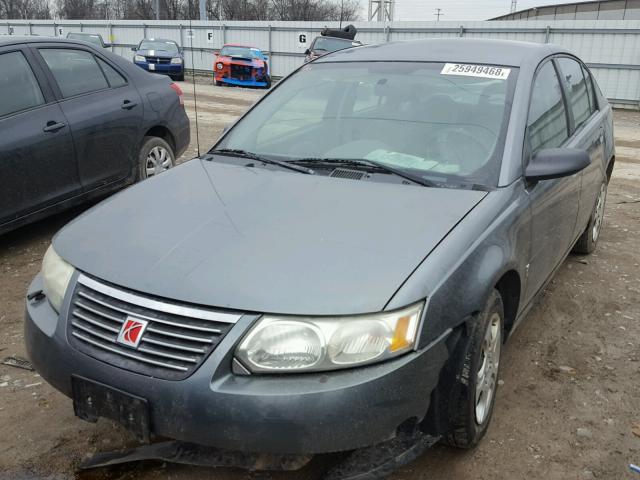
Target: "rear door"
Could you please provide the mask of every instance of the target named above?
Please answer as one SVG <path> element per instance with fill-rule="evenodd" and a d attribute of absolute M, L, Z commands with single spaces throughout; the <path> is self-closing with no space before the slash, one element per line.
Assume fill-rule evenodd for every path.
<path fill-rule="evenodd" d="M 23 46 L 7 46 L 0 49 L 0 225 L 4 224 L 71 197 L 80 193 L 81 189 L 69 124 L 48 85 L 45 76 L 31 56 L 29 49 Z"/>
<path fill-rule="evenodd" d="M 38 46 L 37 51 L 54 85 L 62 109 L 70 124 L 75 146 L 81 183 L 86 191 L 129 177 L 134 173 L 141 142 L 140 128 L 143 116 L 143 106 L 137 90 L 121 71 L 107 59 L 87 48 L 65 45 L 56 46 Z"/>
<path fill-rule="evenodd" d="M 574 241 L 580 197 L 581 172 L 570 176 L 556 179 L 544 180 L 528 186 L 528 190 L 532 217 L 532 238 L 527 287 L 527 298 L 531 298 L 539 289 L 562 260 Z M 565 101 L 565 94 L 553 60 L 547 60 L 537 70 L 530 99 L 525 150 L 527 160 L 543 149 L 565 147 L 570 143 L 571 124 Z"/>

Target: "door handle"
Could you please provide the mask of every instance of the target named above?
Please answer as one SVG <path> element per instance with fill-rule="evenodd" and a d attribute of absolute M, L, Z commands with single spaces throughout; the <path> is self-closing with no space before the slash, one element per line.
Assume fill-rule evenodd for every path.
<path fill-rule="evenodd" d="M 65 123 L 61 122 L 49 121 L 43 129 L 44 132 L 55 132 L 65 127 L 66 125 Z"/>
<path fill-rule="evenodd" d="M 122 109 L 129 110 L 137 106 L 137 104 L 136 102 L 132 102 L 128 100 L 124 100 L 121 106 Z"/>

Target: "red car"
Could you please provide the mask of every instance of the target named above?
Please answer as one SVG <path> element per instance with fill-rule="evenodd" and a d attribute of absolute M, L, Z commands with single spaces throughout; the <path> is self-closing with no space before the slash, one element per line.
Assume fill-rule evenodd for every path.
<path fill-rule="evenodd" d="M 232 44 L 228 44 L 223 46 L 215 59 L 213 68 L 214 72 L 214 85 L 229 85 L 250 86 L 270 88 L 271 84 L 271 80 L 268 62 L 268 57 L 259 49 L 254 47 Z"/>

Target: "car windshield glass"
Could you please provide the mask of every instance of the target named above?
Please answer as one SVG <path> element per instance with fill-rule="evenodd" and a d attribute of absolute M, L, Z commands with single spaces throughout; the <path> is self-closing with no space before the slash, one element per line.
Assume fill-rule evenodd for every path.
<path fill-rule="evenodd" d="M 225 56 L 237 57 L 257 59 L 260 58 L 260 54 L 258 50 L 247 47 L 235 46 L 225 46 L 220 50 L 220 55 Z"/>
<path fill-rule="evenodd" d="M 151 41 L 145 40 L 140 43 L 139 50 L 154 50 L 163 51 L 171 53 L 178 53 L 179 49 L 176 43 L 169 41 Z"/>
<path fill-rule="evenodd" d="M 79 40 L 91 43 L 97 45 L 102 46 L 101 38 L 97 35 L 85 34 L 78 34 L 70 33 L 67 38 L 77 40 Z"/>
<path fill-rule="evenodd" d="M 460 66 L 464 71 L 452 72 L 456 64 L 405 62 L 338 63 L 307 64 L 287 79 L 234 126 L 216 147 L 249 151 L 262 156 L 288 161 L 305 160 L 307 166 L 315 160 L 338 159 L 370 160 L 400 169 L 434 182 L 492 187 L 497 185 L 507 123 L 518 69 L 495 66 Z"/>
<path fill-rule="evenodd" d="M 339 38 L 319 37 L 313 43 L 313 50 L 320 50 L 324 52 L 335 52 L 339 50 L 343 50 L 353 46 L 353 42 L 350 40 L 343 40 Z"/>
<path fill-rule="evenodd" d="M 353 42 L 351 40 L 347 40 L 334 38 L 322 37 L 318 37 L 315 41 L 313 46 L 313 50 L 320 50 L 324 52 L 332 52 L 348 48 L 353 46 Z"/>

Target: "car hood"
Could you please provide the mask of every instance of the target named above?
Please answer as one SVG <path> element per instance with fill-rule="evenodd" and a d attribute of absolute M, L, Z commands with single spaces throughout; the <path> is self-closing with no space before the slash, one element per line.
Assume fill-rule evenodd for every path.
<path fill-rule="evenodd" d="M 237 57 L 219 56 L 216 61 L 224 64 L 225 65 L 231 65 L 233 64 L 238 65 L 251 66 L 255 68 L 260 68 L 264 66 L 264 61 L 260 59 L 253 59 L 241 57 Z"/>
<path fill-rule="evenodd" d="M 134 54 L 145 56 L 149 56 L 161 58 L 172 58 L 181 57 L 180 53 L 171 52 L 160 50 L 138 50 Z"/>
<path fill-rule="evenodd" d="M 125 190 L 89 210 L 66 226 L 54 239 L 54 247 L 60 256 L 85 273 L 129 289 L 183 302 L 248 311 L 311 315 L 350 314 L 380 311 L 414 269 L 465 215 L 485 196 L 486 192 L 422 187 L 418 186 L 350 180 L 253 167 L 245 167 L 195 159 Z"/>

